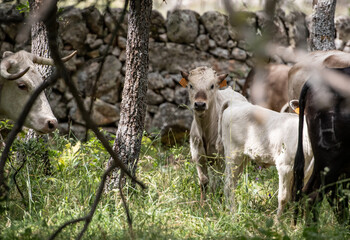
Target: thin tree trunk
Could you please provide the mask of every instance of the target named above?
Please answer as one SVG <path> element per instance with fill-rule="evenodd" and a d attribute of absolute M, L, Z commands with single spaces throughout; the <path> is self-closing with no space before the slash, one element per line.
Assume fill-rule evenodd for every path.
<path fill-rule="evenodd" d="M 34 23 L 31 29 L 31 52 L 36 55 L 44 57 L 50 57 L 50 53 L 49 49 L 47 33 L 46 27 L 42 21 Z M 35 64 L 39 72 L 44 80 L 52 74 L 52 66 L 48 65 L 43 65 Z M 49 159 L 48 150 L 45 149 L 45 153 L 43 155 L 42 164 L 43 162 L 44 170 L 45 174 L 50 174 L 50 170 L 51 166 Z M 35 138 L 42 138 L 45 142 L 49 141 L 47 135 L 37 135 L 34 130 L 30 129 L 29 130 L 26 136 L 26 141 Z M 31 12 L 35 15 L 38 11 L 43 0 L 29 0 L 30 8 Z M 19 157 L 25 157 L 24 155 Z"/>
<path fill-rule="evenodd" d="M 39 21 L 41 22 L 38 22 L 34 23 L 31 29 L 31 52 L 36 55 L 49 58 L 50 57 L 50 53 L 48 43 L 47 31 L 45 26 L 43 22 Z M 52 72 L 52 66 L 48 65 L 42 65 L 36 64 L 37 68 L 45 80 L 48 76 L 50 76 Z M 29 0 L 31 10 L 35 15 L 38 10 L 42 1 L 43 0 Z"/>
<path fill-rule="evenodd" d="M 126 164 L 133 175 L 135 175 L 141 144 L 143 132 L 146 107 L 147 78 L 148 72 L 148 65 L 149 61 L 148 56 L 149 28 L 150 18 L 152 7 L 152 0 L 131 0 L 129 8 L 128 30 L 126 54 L 126 74 L 122 96 L 120 121 L 118 127 L 114 144 L 114 149 L 122 161 Z M 114 189 L 118 188 L 119 180 L 119 171 L 115 170 L 108 179 L 107 183 L 108 189 Z M 110 167 L 112 159 L 110 159 L 107 165 Z"/>
<path fill-rule="evenodd" d="M 335 41 L 334 43 L 335 35 L 334 16 L 335 14 L 336 0 L 313 0 L 313 9 L 311 29 L 309 42 L 311 51 L 322 50 L 330 50 L 335 49 Z"/>

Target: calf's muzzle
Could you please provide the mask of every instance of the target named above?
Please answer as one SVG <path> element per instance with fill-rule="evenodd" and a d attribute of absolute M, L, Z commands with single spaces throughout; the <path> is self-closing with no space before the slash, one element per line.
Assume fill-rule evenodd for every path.
<path fill-rule="evenodd" d="M 195 96 L 194 109 L 197 111 L 202 111 L 206 110 L 206 104 L 207 96 L 205 92 L 203 91 L 198 91 Z"/>
<path fill-rule="evenodd" d="M 204 111 L 206 108 L 206 103 L 204 102 L 195 102 L 194 105 L 194 109 L 197 111 Z"/>

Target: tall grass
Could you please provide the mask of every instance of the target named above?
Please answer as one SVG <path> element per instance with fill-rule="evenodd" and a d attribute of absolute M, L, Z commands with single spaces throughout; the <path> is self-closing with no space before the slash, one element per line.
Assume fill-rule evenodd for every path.
<path fill-rule="evenodd" d="M 278 220 L 276 216 L 278 180 L 276 168 L 263 169 L 251 163 L 245 168 L 236 191 L 236 211 L 232 214 L 225 206 L 221 188 L 209 195 L 205 206 L 199 204 L 200 193 L 196 168 L 191 160 L 188 142 L 169 148 L 162 147 L 158 139 L 152 140 L 144 136 L 137 176 L 149 187 L 143 191 L 129 183 L 124 190 L 133 218 L 134 239 L 349 239 L 350 235 L 347 229 L 336 222 L 328 204 L 323 203 L 318 227 L 305 225 L 301 218 L 297 226 L 293 226 L 291 208 Z M 87 213 L 93 201 L 108 155 L 96 138 L 92 137 L 85 143 L 59 136 L 55 134 L 48 143 L 33 141 L 26 143 L 20 140 L 15 143 L 10 163 L 7 167 L 7 171 L 11 176 L 21 163 L 15 161 L 16 151 L 25 151 L 26 163 L 23 169 L 18 173 L 17 180 L 24 194 L 23 200 L 15 187 L 13 181 L 9 182 L 11 189 L 9 200 L 0 203 L 0 239 L 45 239 L 65 221 L 80 217 Z M 84 239 L 131 239 L 123 207 L 117 190 L 104 195 Z M 82 222 L 68 227 L 59 235 L 57 239 L 74 239 L 82 226 Z M 49 154 L 52 164 L 51 175 L 44 175 L 41 153 L 47 146 L 50 150 Z"/>

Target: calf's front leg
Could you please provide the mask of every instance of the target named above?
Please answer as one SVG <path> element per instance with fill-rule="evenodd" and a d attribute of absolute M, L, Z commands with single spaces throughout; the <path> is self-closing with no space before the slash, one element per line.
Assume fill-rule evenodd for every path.
<path fill-rule="evenodd" d="M 197 172 L 198 174 L 201 193 L 201 197 L 200 201 L 201 205 L 203 205 L 206 199 L 206 193 L 208 186 L 209 180 L 207 164 L 207 159 L 205 156 L 205 151 L 203 145 L 199 139 L 191 139 L 190 144 L 192 160 L 196 163 Z"/>

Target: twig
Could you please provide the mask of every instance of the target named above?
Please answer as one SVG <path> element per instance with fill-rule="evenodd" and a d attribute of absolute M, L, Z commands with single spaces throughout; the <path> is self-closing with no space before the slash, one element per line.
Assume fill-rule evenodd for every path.
<path fill-rule="evenodd" d="M 112 34 L 112 36 L 103 55 L 101 63 L 98 70 L 94 84 L 92 88 L 91 98 L 89 110 L 89 114 L 91 117 L 93 106 L 93 104 L 95 100 L 95 96 L 97 91 L 97 84 L 100 78 L 102 73 L 102 69 L 105 62 L 105 60 L 108 55 L 109 50 L 113 42 L 116 37 L 121 24 L 124 20 L 127 11 L 128 1 L 129 0 L 126 0 L 124 6 L 122 14 L 117 22 L 117 20 L 115 20 L 115 28 Z M 87 140 L 88 135 L 87 133 L 88 129 L 87 127 L 85 135 L 85 139 Z M 109 9 L 109 5 L 107 5 L 106 11 L 109 13 L 111 13 Z"/>
<path fill-rule="evenodd" d="M 124 176 L 124 175 L 122 172 L 119 177 L 119 188 L 120 196 L 122 200 L 123 205 L 126 212 L 128 224 L 129 226 L 129 231 L 132 237 L 132 239 L 134 239 L 133 237 L 134 233 L 133 235 L 132 223 L 132 220 L 129 209 L 127 204 L 123 193 L 122 190 L 123 187 L 122 180 Z"/>
<path fill-rule="evenodd" d="M 77 218 L 79 219 L 74 219 L 70 221 L 65 222 L 65 223 L 58 228 L 54 233 L 55 234 L 52 234 L 48 240 L 52 240 L 66 227 L 70 225 L 78 222 L 85 221 L 87 217 L 86 215 L 85 217 Z"/>
<path fill-rule="evenodd" d="M 22 198 L 24 204 L 27 208 L 27 204 L 26 204 L 24 196 L 21 190 L 18 185 L 17 180 L 16 182 L 16 177 L 19 172 L 23 167 L 26 161 L 26 159 L 23 159 L 21 166 L 17 169 L 15 169 L 15 172 L 12 178 L 14 182 L 16 187 Z"/>
<path fill-rule="evenodd" d="M 81 231 L 76 239 L 78 240 L 82 238 L 83 235 L 87 229 L 91 221 L 98 204 L 101 198 L 104 188 L 107 177 L 111 171 L 116 167 L 112 166 L 108 168 L 107 169 L 103 174 L 99 187 L 97 191 L 93 205 L 92 204 L 89 214 L 84 218 L 86 218 L 85 221 L 86 221 L 84 227 Z"/>

